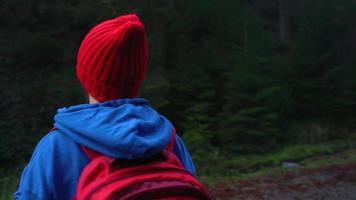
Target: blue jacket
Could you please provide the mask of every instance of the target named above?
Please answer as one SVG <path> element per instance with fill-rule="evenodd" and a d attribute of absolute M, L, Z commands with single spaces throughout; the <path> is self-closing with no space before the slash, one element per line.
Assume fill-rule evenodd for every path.
<path fill-rule="evenodd" d="M 134 159 L 152 155 L 160 152 L 165 149 L 170 140 L 173 126 L 169 121 L 154 110 L 145 99 L 136 98 L 134 99 L 121 99 L 94 104 L 83 104 L 65 108 L 58 109 L 57 113 L 54 118 L 56 130 L 48 134 L 40 141 L 35 150 L 29 163 L 25 168 L 23 172 L 18 190 L 14 195 L 15 199 L 54 200 L 71 200 L 75 194 L 77 183 L 82 170 L 89 163 L 89 159 L 81 149 L 80 145 L 86 146 L 105 155 L 116 158 L 129 159 Z M 174 152 L 188 171 L 195 175 L 195 167 L 188 152 L 179 136 L 177 136 L 175 142 Z"/>

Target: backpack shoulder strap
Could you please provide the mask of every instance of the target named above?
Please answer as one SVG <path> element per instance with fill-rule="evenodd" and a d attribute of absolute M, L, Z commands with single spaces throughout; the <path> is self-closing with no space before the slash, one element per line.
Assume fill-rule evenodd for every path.
<path fill-rule="evenodd" d="M 175 143 L 176 135 L 176 131 L 174 127 L 172 130 L 172 132 L 170 141 L 167 146 L 168 147 L 166 147 L 168 151 L 173 151 Z"/>
<path fill-rule="evenodd" d="M 102 156 L 102 154 L 100 154 L 100 153 L 93 150 L 83 145 L 81 145 L 81 148 L 85 154 L 89 157 L 90 160 L 92 160 L 98 157 Z"/>

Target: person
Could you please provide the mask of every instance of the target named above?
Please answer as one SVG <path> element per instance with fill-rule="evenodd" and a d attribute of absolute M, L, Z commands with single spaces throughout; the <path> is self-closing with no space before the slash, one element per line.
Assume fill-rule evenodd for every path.
<path fill-rule="evenodd" d="M 14 195 L 14 199 L 57 200 L 68 200 L 74 197 L 81 172 L 90 160 L 83 150 L 83 146 L 107 156 L 120 159 L 137 159 L 154 155 L 165 149 L 171 138 L 173 127 L 171 122 L 152 108 L 146 99 L 138 98 L 138 92 L 146 74 L 148 55 L 148 46 L 144 26 L 137 15 L 129 14 L 102 22 L 89 31 L 80 46 L 77 58 L 77 76 L 81 84 L 88 94 L 89 98 L 89 104 L 82 104 L 58 109 L 54 119 L 54 130 L 45 135 L 38 144 L 33 153 L 30 161 L 23 171 L 18 189 Z M 181 138 L 177 134 L 173 152 L 179 159 L 187 171 L 195 175 L 195 168 L 191 158 Z"/>

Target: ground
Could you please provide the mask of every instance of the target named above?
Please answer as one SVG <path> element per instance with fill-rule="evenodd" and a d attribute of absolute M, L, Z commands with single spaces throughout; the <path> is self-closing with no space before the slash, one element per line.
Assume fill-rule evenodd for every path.
<path fill-rule="evenodd" d="M 253 178 L 233 180 L 225 181 L 218 183 L 209 189 L 214 199 L 226 199 L 257 200 L 261 199 L 272 200 L 352 200 L 356 199 L 356 163 L 351 163 L 351 164 L 323 167 L 312 169 L 307 169 L 287 171 L 276 174 L 261 175 Z"/>

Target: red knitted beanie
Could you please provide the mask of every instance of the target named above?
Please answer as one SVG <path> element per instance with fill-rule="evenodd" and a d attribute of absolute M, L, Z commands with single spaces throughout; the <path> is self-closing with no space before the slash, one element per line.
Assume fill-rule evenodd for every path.
<path fill-rule="evenodd" d="M 137 96 L 146 72 L 148 56 L 148 49 L 144 26 L 136 15 L 130 14 L 102 22 L 89 31 L 80 46 L 77 59 L 77 76 L 83 86 L 90 95 L 100 102 L 121 98 L 132 98 Z"/>

